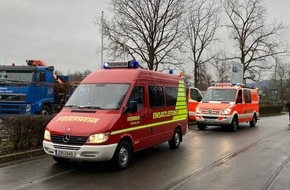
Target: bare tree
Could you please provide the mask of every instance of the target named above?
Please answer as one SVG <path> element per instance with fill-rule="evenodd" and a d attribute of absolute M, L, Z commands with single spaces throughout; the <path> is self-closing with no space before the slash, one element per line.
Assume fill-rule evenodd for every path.
<path fill-rule="evenodd" d="M 278 93 L 279 95 L 279 100 L 286 100 L 286 96 L 285 95 L 289 89 L 290 81 L 290 69 L 289 64 L 282 62 L 282 60 L 278 59 L 277 58 L 276 62 L 274 74 L 273 76 L 272 89 Z M 278 98 L 277 96 L 276 98 Z"/>
<path fill-rule="evenodd" d="M 185 0 L 116 0 L 112 0 L 110 10 L 114 15 L 111 20 L 104 20 L 102 24 L 104 28 L 104 34 L 108 42 L 107 48 L 110 52 L 111 55 L 117 58 L 125 54 L 129 55 L 132 59 L 143 59 L 141 60 L 148 65 L 144 66 L 151 70 L 158 70 L 159 65 L 173 64 L 178 65 L 177 61 L 178 54 L 176 53 L 183 43 L 182 36 L 183 32 L 182 23 L 182 19 Z"/>
<path fill-rule="evenodd" d="M 213 85 L 213 81 L 214 82 L 212 74 L 209 72 L 207 71 L 209 71 L 208 66 L 210 65 L 207 65 L 203 64 L 200 69 L 200 76 L 199 74 L 200 79 L 199 86 L 198 88 L 203 91 L 205 91 L 209 86 Z"/>
<path fill-rule="evenodd" d="M 188 13 L 186 24 L 186 32 L 189 45 L 190 52 L 191 54 L 190 59 L 194 65 L 193 71 L 194 79 L 194 86 L 199 88 L 200 77 L 201 73 L 201 69 L 205 63 L 213 59 L 215 55 L 210 55 L 210 51 L 208 51 L 212 44 L 217 40 L 215 37 L 216 31 L 219 26 L 219 19 L 218 15 L 219 11 L 219 6 L 212 0 L 196 0 L 191 2 L 191 4 Z"/>
<path fill-rule="evenodd" d="M 235 59 L 240 61 L 244 67 L 244 71 L 243 75 L 244 79 L 251 79 L 255 81 L 261 76 L 259 76 L 261 69 L 267 69 L 271 68 L 272 58 L 276 58 L 283 54 L 287 52 L 287 48 L 279 41 L 279 37 L 281 37 L 282 32 L 285 27 L 281 24 L 271 23 L 273 24 L 267 24 L 266 15 L 266 9 L 263 0 L 224 0 L 223 4 L 226 14 L 231 23 L 226 26 L 233 32 L 231 38 L 235 41 L 236 45 L 233 49 L 236 49 L 235 56 L 231 57 L 231 59 Z"/>
<path fill-rule="evenodd" d="M 218 56 L 223 56 L 221 57 L 215 57 L 213 63 L 211 63 L 216 70 L 215 74 L 216 72 L 217 81 L 222 83 L 231 81 L 230 80 L 230 74 L 231 65 L 229 61 L 224 57 L 226 57 L 225 52 L 223 52 Z"/>

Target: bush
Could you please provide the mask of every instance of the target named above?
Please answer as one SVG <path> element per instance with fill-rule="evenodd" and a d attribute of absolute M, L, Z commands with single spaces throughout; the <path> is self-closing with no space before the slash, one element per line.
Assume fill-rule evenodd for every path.
<path fill-rule="evenodd" d="M 44 131 L 46 126 L 54 116 L 53 116 L 52 116 L 30 115 L 32 116 L 13 116 L 2 118 L 2 130 L 6 132 L 6 139 L 7 137 L 5 144 L 6 144 L 5 149 L 6 152 L 13 152 L 18 150 L 19 149 L 29 149 L 33 148 L 38 147 L 42 144 L 44 133 Z M 0 142 L 0 146 L 4 146 L 4 143 Z"/>
<path fill-rule="evenodd" d="M 283 111 L 284 107 L 284 105 L 279 105 L 280 104 L 276 105 L 260 105 L 260 112 L 259 110 L 260 115 L 280 113 Z"/>

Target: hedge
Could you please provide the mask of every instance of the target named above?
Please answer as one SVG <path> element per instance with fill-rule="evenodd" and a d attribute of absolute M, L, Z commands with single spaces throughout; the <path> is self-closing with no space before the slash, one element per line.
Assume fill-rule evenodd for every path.
<path fill-rule="evenodd" d="M 17 150 L 30 149 L 41 146 L 43 140 L 44 132 L 46 126 L 55 115 L 46 116 L 36 115 L 32 115 L 30 116 L 13 116 L 1 118 L 2 119 L 1 130 L 2 134 L 0 144 L 0 155 L 15 152 L 17 152 Z"/>
<path fill-rule="evenodd" d="M 264 115 L 276 113 L 281 113 L 284 109 L 284 105 L 280 104 L 281 105 L 260 105 L 260 112 L 259 110 L 260 115 Z"/>

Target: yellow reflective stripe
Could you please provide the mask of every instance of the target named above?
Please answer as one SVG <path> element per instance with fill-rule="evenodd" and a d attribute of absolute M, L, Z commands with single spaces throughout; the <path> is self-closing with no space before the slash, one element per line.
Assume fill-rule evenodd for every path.
<path fill-rule="evenodd" d="M 176 106 L 185 106 L 187 104 L 184 102 L 176 102 Z"/>
<path fill-rule="evenodd" d="M 187 118 L 188 117 L 188 113 L 186 111 L 186 114 L 182 114 L 177 116 L 174 116 L 174 120 L 183 120 Z"/>
<path fill-rule="evenodd" d="M 175 109 L 177 109 L 179 114 L 174 116 L 173 119 L 174 120 L 183 120 L 187 118 L 188 116 L 187 104 L 185 92 L 185 88 L 184 81 L 179 81 L 179 85 L 177 97 L 177 101 L 176 104 Z"/>
<path fill-rule="evenodd" d="M 147 128 L 152 127 L 159 125 L 171 123 L 178 121 L 181 121 L 187 119 L 185 118 L 177 118 L 179 119 L 175 119 L 167 121 L 155 123 L 150 124 L 146 125 L 139 126 L 135 127 L 129 128 L 124 129 L 111 132 L 111 135 L 114 135 L 126 132 L 138 130 Z"/>
<path fill-rule="evenodd" d="M 178 101 L 183 101 L 181 102 L 186 101 L 186 98 L 184 97 L 180 97 L 179 96 Z"/>
<path fill-rule="evenodd" d="M 186 114 L 188 111 L 185 109 L 180 110 L 178 111 L 179 115 L 184 114 Z"/>
<path fill-rule="evenodd" d="M 182 106 L 179 106 L 175 108 L 176 110 L 187 109 L 187 105 L 186 104 Z"/>

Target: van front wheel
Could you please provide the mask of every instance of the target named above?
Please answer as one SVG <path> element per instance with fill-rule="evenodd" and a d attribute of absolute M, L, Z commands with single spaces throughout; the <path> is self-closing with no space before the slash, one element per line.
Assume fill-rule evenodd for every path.
<path fill-rule="evenodd" d="M 257 117 L 255 114 L 252 119 L 252 121 L 250 121 L 250 127 L 255 127 L 257 122 Z"/>
<path fill-rule="evenodd" d="M 230 125 L 231 131 L 235 132 L 237 130 L 238 126 L 238 119 L 235 115 L 235 117 L 233 117 L 232 123 Z"/>
<path fill-rule="evenodd" d="M 117 170 L 125 169 L 126 168 L 130 165 L 132 158 L 132 149 L 129 143 L 130 142 L 125 141 L 121 141 L 118 145 L 113 158 L 114 164 Z"/>
<path fill-rule="evenodd" d="M 175 149 L 179 148 L 181 140 L 181 132 L 179 128 L 178 127 L 175 131 L 173 136 L 171 140 L 168 141 L 169 145 L 169 146 L 171 149 Z"/>
<path fill-rule="evenodd" d="M 205 130 L 206 128 L 206 124 L 200 123 L 198 121 L 197 126 L 199 130 Z"/>

